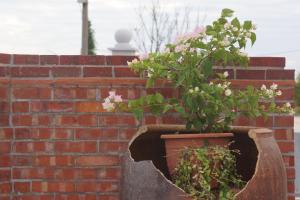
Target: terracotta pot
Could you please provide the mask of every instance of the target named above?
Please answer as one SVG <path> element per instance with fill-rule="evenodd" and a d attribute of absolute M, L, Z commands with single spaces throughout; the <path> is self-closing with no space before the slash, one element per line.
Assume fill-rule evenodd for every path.
<path fill-rule="evenodd" d="M 204 134 L 167 134 L 161 135 L 161 140 L 162 138 L 165 142 L 166 154 L 167 165 L 171 176 L 179 160 L 181 152 L 184 148 L 189 147 L 195 148 L 204 147 L 205 145 L 212 146 L 224 146 L 228 145 L 228 144 L 233 136 L 233 134 L 231 133 L 208 133 Z"/>

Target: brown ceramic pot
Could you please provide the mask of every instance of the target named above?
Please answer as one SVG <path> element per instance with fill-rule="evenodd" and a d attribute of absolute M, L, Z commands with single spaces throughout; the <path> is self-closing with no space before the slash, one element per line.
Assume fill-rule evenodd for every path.
<path fill-rule="evenodd" d="M 217 145 L 222 146 L 227 146 L 234 134 L 230 133 L 206 133 L 204 134 L 167 134 L 161 135 L 161 140 L 162 138 L 165 142 L 166 153 L 166 157 L 168 168 L 171 175 L 173 172 L 179 160 L 181 152 L 184 148 L 189 147 L 196 148 L 203 147 L 206 145 L 211 146 L 215 146 Z"/>

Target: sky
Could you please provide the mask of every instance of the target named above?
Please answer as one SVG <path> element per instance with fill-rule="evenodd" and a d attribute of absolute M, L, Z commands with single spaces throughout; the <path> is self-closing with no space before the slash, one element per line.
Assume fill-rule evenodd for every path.
<path fill-rule="evenodd" d="M 41 54 L 53 54 L 58 55 L 65 54 L 74 55 L 79 54 L 81 42 L 81 5 L 75 0 L 0 0 L 0 53 Z M 296 73 L 300 73 L 300 0 L 253 0 L 249 1 L 233 0 L 161 0 L 163 6 L 166 12 L 172 13 L 176 10 L 188 8 L 194 19 L 198 14 L 202 25 L 206 25 L 210 23 L 219 16 L 222 8 L 229 8 L 234 10 L 236 16 L 242 20 L 252 20 L 257 26 L 257 41 L 255 45 L 247 50 L 250 56 L 283 56 L 287 58 L 287 68 L 296 69 Z M 95 34 L 95 38 L 97 42 L 97 54 L 111 54 L 107 49 L 115 45 L 114 32 L 122 27 L 131 30 L 138 26 L 137 14 L 137 10 L 143 6 L 150 6 L 152 0 L 89 0 L 89 15 Z"/>

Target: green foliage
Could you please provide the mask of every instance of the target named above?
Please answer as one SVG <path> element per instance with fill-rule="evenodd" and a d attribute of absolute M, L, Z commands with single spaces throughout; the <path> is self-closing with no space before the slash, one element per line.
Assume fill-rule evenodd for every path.
<path fill-rule="evenodd" d="M 96 42 L 94 36 L 95 31 L 93 29 L 91 26 L 91 22 L 89 19 L 88 24 L 88 55 L 96 55 Z"/>
<path fill-rule="evenodd" d="M 238 151 L 219 146 L 214 147 L 190 148 L 183 150 L 179 163 L 176 168 L 173 177 L 175 184 L 186 192 L 195 200 L 213 200 L 217 199 L 222 200 L 232 200 L 234 196 L 234 190 L 237 190 L 243 187 L 245 183 L 241 179 L 240 175 L 237 174 L 236 169 L 236 160 L 235 156 L 238 152 Z M 212 188 L 212 186 L 216 186 L 218 188 Z"/>

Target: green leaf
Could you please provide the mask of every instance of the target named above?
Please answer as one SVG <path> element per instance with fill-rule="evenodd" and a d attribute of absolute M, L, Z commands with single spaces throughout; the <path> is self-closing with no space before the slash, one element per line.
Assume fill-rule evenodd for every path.
<path fill-rule="evenodd" d="M 252 47 L 255 42 L 256 40 L 256 34 L 253 32 L 251 32 L 251 36 L 250 36 Z"/>
<path fill-rule="evenodd" d="M 135 109 L 132 111 L 136 119 L 141 120 L 143 115 L 143 110 L 141 109 L 137 109 L 139 108 Z"/>
<path fill-rule="evenodd" d="M 207 59 L 203 62 L 202 66 L 203 72 L 203 73 L 206 77 L 210 76 L 212 74 L 213 70 L 213 65 L 211 61 Z"/>
<path fill-rule="evenodd" d="M 221 16 L 224 17 L 232 17 L 232 16 L 234 12 L 233 10 L 226 8 L 222 10 Z"/>
<path fill-rule="evenodd" d="M 147 81 L 146 86 L 147 88 L 152 87 L 154 86 L 155 80 L 151 78 L 150 77 Z"/>
<path fill-rule="evenodd" d="M 164 101 L 164 97 L 159 93 L 156 93 L 155 96 L 156 102 L 161 103 L 165 102 Z"/>
<path fill-rule="evenodd" d="M 252 26 L 252 22 L 250 21 L 245 21 L 243 27 L 244 29 L 249 30 L 250 30 Z"/>
<path fill-rule="evenodd" d="M 240 28 L 240 23 L 238 19 L 239 18 L 234 18 L 231 22 L 232 25 L 238 28 Z"/>
<path fill-rule="evenodd" d="M 173 106 L 169 104 L 165 105 L 163 109 L 163 113 L 165 113 L 169 111 L 169 110 L 173 108 Z"/>
<path fill-rule="evenodd" d="M 178 113 L 183 114 L 185 114 L 185 109 L 181 106 L 176 106 L 175 109 Z"/>

